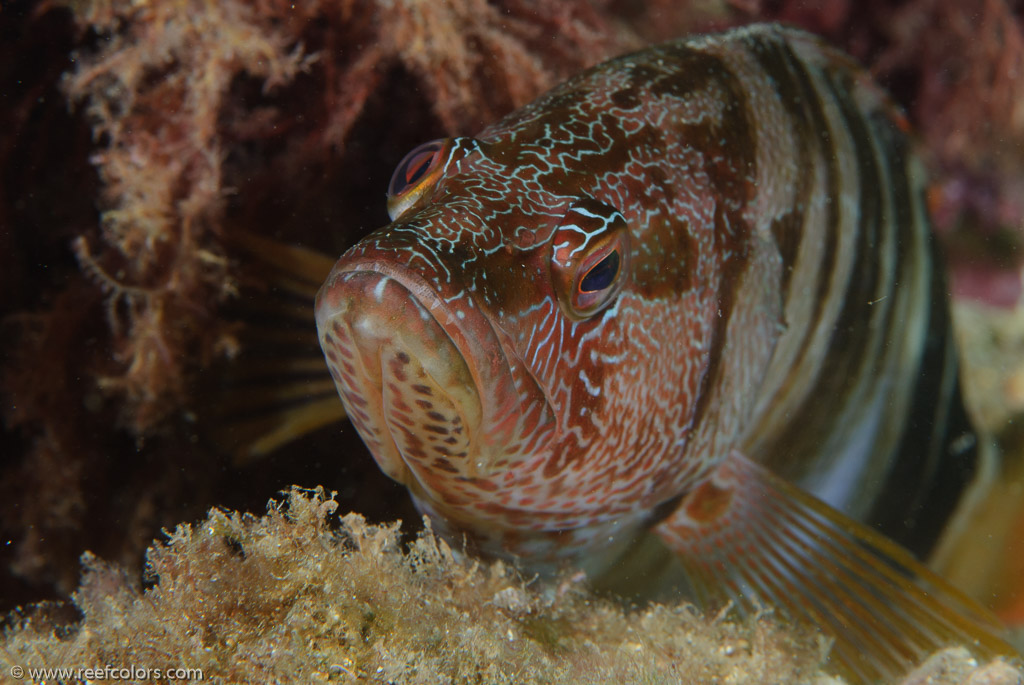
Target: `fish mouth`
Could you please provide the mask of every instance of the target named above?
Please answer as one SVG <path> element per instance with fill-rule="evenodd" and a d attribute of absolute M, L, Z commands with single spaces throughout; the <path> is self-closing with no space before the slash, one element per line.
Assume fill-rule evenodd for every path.
<path fill-rule="evenodd" d="M 321 346 L 348 415 L 385 474 L 419 492 L 442 490 L 437 478 L 458 475 L 471 478 L 486 470 L 496 445 L 494 431 L 486 430 L 495 411 L 512 411 L 514 407 L 495 407 L 490 398 L 514 395 L 510 369 L 494 332 L 478 309 L 470 312 L 447 303 L 422 276 L 386 263 L 365 262 L 339 263 L 317 295 L 316 318 Z"/>

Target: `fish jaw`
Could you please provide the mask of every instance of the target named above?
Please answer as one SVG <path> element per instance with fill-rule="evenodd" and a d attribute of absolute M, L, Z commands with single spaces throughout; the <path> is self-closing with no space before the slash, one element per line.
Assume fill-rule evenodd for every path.
<path fill-rule="evenodd" d="M 539 402 L 522 404 L 523 382 L 517 382 L 502 336 L 481 311 L 463 303 L 447 301 L 425 277 L 396 265 L 393 259 L 360 258 L 340 260 L 317 295 L 316 316 L 320 343 L 348 415 L 383 471 L 444 512 L 473 499 L 487 498 L 488 490 L 467 493 L 468 484 L 481 482 L 525 456 L 509 452 L 519 433 L 552 421 L 543 399 L 540 420 L 527 421 L 522 408 Z"/>
<path fill-rule="evenodd" d="M 445 461 L 466 456 L 469 442 L 477 434 L 480 423 L 480 401 L 473 378 L 460 351 L 434 317 L 400 281 L 376 271 L 353 270 L 334 274 L 317 298 L 316 316 L 320 342 L 347 412 L 381 468 L 393 479 L 410 486 L 415 481 L 409 463 L 434 457 Z"/>

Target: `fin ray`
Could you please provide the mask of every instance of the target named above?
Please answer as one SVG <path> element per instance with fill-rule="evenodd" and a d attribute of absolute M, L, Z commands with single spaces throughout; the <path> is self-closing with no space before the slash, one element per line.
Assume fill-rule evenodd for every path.
<path fill-rule="evenodd" d="M 319 428 L 345 419 L 345 413 L 317 339 L 313 309 L 315 295 L 333 266 L 335 260 L 317 252 L 237 230 L 229 238 L 238 251 L 241 262 L 240 294 L 225 314 L 238 320 L 239 355 L 208 376 L 215 385 L 203 394 L 205 421 L 212 426 L 211 437 L 240 464 L 263 456 Z"/>
<path fill-rule="evenodd" d="M 870 567 L 854 559 L 847 565 L 835 560 L 827 553 L 831 550 L 817 548 L 817 544 L 828 545 L 827 541 L 811 539 L 811 543 L 797 548 L 781 535 L 777 545 L 804 566 L 812 565 L 829 571 L 827 576 L 810 576 L 805 578 L 816 591 L 802 595 L 796 588 L 797 596 L 807 600 L 825 600 L 825 621 L 836 631 L 859 639 L 851 645 L 853 653 L 887 653 L 887 659 L 898 661 L 913 661 L 916 650 L 900 643 L 905 642 L 926 646 L 936 642 L 937 637 L 923 634 L 912 617 L 902 610 L 902 605 L 888 605 L 881 601 L 875 586 L 859 574 L 860 570 L 870 577 Z M 924 615 L 918 614 L 917 620 L 927 619 Z M 784 561 L 787 555 L 779 555 L 779 559 Z M 844 650 L 845 646 L 839 645 L 837 649 Z"/>
<path fill-rule="evenodd" d="M 877 532 L 850 519 L 734 451 L 708 480 L 684 498 L 676 512 L 658 526 L 657 532 L 677 554 L 699 596 L 730 601 L 742 612 L 750 613 L 766 602 L 791 618 L 817 627 L 836 639 L 831 658 L 839 672 L 860 681 L 898 678 L 939 648 L 964 643 L 982 657 L 1017 654 L 999 635 L 999 622 L 985 610 L 914 559 L 911 554 Z"/>
<path fill-rule="evenodd" d="M 888 659 L 903 660 L 913 656 L 905 649 L 899 649 L 898 641 L 886 639 L 875 630 L 870 616 L 859 605 L 842 602 L 842 591 L 836 591 L 829 577 L 805 576 L 801 579 L 814 588 L 815 592 L 802 592 L 791 579 L 800 577 L 800 571 L 789 559 L 798 560 L 803 566 L 820 564 L 824 561 L 811 546 L 795 547 L 785 538 L 766 526 L 766 519 L 760 519 L 757 526 L 764 529 L 764 540 L 790 553 L 776 555 L 758 554 L 750 567 L 742 569 L 744 578 L 754 586 L 763 586 L 774 577 L 784 582 L 790 592 L 768 591 L 763 597 L 786 608 L 790 615 L 807 614 L 817 626 L 828 626 L 833 634 L 841 633 L 848 636 L 848 646 L 856 653 L 884 653 Z M 842 645 L 837 645 L 837 649 L 847 649 Z M 803 600 L 802 606 L 797 600 Z"/>

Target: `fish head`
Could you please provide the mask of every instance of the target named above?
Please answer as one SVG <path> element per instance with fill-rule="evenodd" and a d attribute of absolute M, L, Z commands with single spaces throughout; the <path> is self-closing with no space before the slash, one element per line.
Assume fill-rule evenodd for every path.
<path fill-rule="evenodd" d="M 396 170 L 387 201 L 393 222 L 366 237 L 341 257 L 317 296 L 316 317 L 321 345 L 350 419 L 384 472 L 409 488 L 421 509 L 440 518 L 440 525 L 474 540 L 486 552 L 544 563 L 582 555 L 615 537 L 623 541 L 648 518 L 650 509 L 676 494 L 683 469 L 677 468 L 701 376 L 701 364 L 679 363 L 680 355 L 702 349 L 709 324 L 685 319 L 690 304 L 673 295 L 669 311 L 652 294 L 649 275 L 636 278 L 636 264 L 651 272 L 650 259 L 637 258 L 636 233 L 609 193 L 588 185 L 582 173 L 576 182 L 522 174 L 525 151 L 502 139 L 455 138 L 426 144 L 410 153 Z"/>
<path fill-rule="evenodd" d="M 534 282 L 544 274 L 539 249 L 511 250 L 495 227 L 478 225 L 486 180 L 476 179 L 473 189 L 448 187 L 449 199 L 412 212 L 397 200 L 411 200 L 397 192 L 393 181 L 388 205 L 395 221 L 368 236 L 341 257 L 317 297 L 316 314 L 321 343 L 350 418 L 381 467 L 391 477 L 436 499 L 465 479 L 486 479 L 546 447 L 557 427 L 549 397 L 519 357 L 511 333 L 494 314 L 533 290 L 528 284 L 508 289 L 501 286 L 512 279 L 521 284 Z M 412 152 L 396 173 L 396 180 L 420 154 L 437 155 L 456 167 L 453 159 L 474 155 L 479 149 L 473 138 L 434 142 Z M 407 196 L 421 189 L 412 183 Z"/>

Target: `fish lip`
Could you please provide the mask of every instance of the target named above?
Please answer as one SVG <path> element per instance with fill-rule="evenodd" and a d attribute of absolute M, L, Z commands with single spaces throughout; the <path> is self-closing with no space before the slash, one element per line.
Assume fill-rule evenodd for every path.
<path fill-rule="evenodd" d="M 434 311 L 445 311 L 452 323 L 457 323 L 456 317 L 451 314 L 447 305 L 425 278 L 404 267 L 396 267 L 389 261 L 369 258 L 353 261 L 346 261 L 342 258 L 345 263 L 337 263 L 317 294 L 316 305 L 317 323 L 320 324 L 322 294 L 328 291 L 344 276 L 356 273 L 364 273 L 383 276 L 396 282 L 410 292 L 420 304 L 425 306 L 447 333 L 446 321 L 439 320 Z"/>
<path fill-rule="evenodd" d="M 318 329 L 322 331 L 338 310 L 337 303 L 331 301 L 332 292 L 342 280 L 355 274 L 365 274 L 391 280 L 408 292 L 410 297 L 426 311 L 443 331 L 466 365 L 479 402 L 480 419 L 473 442 L 478 452 L 476 459 L 460 465 L 461 476 L 474 477 L 489 471 L 488 465 L 496 460 L 495 452 L 503 446 L 502 440 L 493 440 L 488 428 L 496 423 L 496 419 L 515 411 L 514 396 L 513 361 L 501 330 L 481 309 L 474 300 L 470 306 L 457 309 L 444 299 L 442 291 L 427 278 L 403 265 L 395 265 L 392 256 L 361 255 L 353 258 L 341 257 L 316 296 L 315 312 Z M 424 488 L 424 466 L 407 458 L 395 444 L 395 452 L 412 477 L 408 479 L 396 478 L 411 487 Z M 472 301 L 472 294 L 466 293 L 467 300 Z"/>
<path fill-rule="evenodd" d="M 394 281 L 408 291 L 411 295 L 437 322 L 467 363 L 478 389 L 480 379 L 474 369 L 473 358 L 467 354 L 466 345 L 462 344 L 451 335 L 451 327 L 455 328 L 464 340 L 468 339 L 464 325 L 465 319 L 460 320 L 453 310 L 442 298 L 428 280 L 415 272 L 404 267 L 397 267 L 389 261 L 369 258 L 337 263 L 317 294 L 315 307 L 317 326 L 321 326 L 323 318 L 333 315 L 333 307 L 330 312 L 321 306 L 321 296 L 331 290 L 336 283 L 348 275 L 362 273 L 385 277 Z M 443 314 L 443 318 L 437 314 Z"/>

